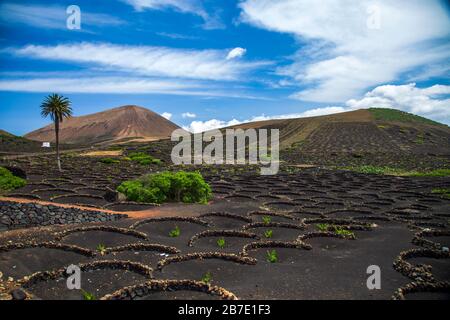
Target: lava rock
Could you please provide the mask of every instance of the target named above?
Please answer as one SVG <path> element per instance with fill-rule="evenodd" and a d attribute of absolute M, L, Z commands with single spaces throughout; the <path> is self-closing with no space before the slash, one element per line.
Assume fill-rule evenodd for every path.
<path fill-rule="evenodd" d="M 27 297 L 26 293 L 23 290 L 19 289 L 15 289 L 10 292 L 13 300 L 25 300 Z"/>

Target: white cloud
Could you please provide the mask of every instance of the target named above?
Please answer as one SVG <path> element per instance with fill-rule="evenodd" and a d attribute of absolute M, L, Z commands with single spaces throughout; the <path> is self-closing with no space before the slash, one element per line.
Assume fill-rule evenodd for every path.
<path fill-rule="evenodd" d="M 156 34 L 163 37 L 174 39 L 179 40 L 177 39 L 188 40 L 196 40 L 200 39 L 200 37 L 188 35 L 176 33 L 164 32 L 157 32 Z"/>
<path fill-rule="evenodd" d="M 226 59 L 229 60 L 242 57 L 243 56 L 244 56 L 247 50 L 243 48 L 239 47 L 237 47 L 231 50 L 230 51 L 227 56 Z"/>
<path fill-rule="evenodd" d="M 267 30 L 291 34 L 304 46 L 293 58 L 294 62 L 289 66 L 278 69 L 278 74 L 289 77 L 305 88 L 291 96 L 296 99 L 321 102 L 342 102 L 361 94 L 369 88 L 396 80 L 404 73 L 421 66 L 439 63 L 450 57 L 450 46 L 446 40 L 450 33 L 450 21 L 446 12 L 439 0 L 424 1 L 420 0 L 379 0 L 375 2 L 371 0 L 328 0 L 325 5 L 322 1 L 310 0 L 246 0 L 240 3 L 242 21 Z M 367 23 L 375 11 L 367 12 L 375 4 L 379 10 L 380 29 L 368 28 Z"/>
<path fill-rule="evenodd" d="M 347 101 L 344 106 L 332 106 L 310 109 L 303 112 L 268 116 L 265 115 L 255 116 L 249 119 L 241 121 L 235 119 L 228 121 L 214 119 L 206 121 L 194 121 L 188 126 L 183 129 L 196 133 L 235 125 L 243 123 L 281 119 L 290 119 L 319 116 L 370 108 L 389 108 L 396 109 L 430 118 L 437 121 L 450 124 L 450 100 L 448 97 L 450 94 L 450 86 L 442 85 L 436 85 L 425 88 L 418 88 L 415 83 L 403 85 L 388 85 L 380 86 L 369 92 L 361 99 L 352 99 Z"/>
<path fill-rule="evenodd" d="M 170 120 L 172 118 L 172 114 L 167 112 L 165 112 L 160 115 L 168 120 Z"/>
<path fill-rule="evenodd" d="M 287 119 L 303 118 L 308 117 L 313 117 L 332 114 L 344 112 L 349 111 L 348 108 L 344 107 L 335 106 L 325 107 L 306 110 L 305 112 L 285 114 L 270 116 L 266 116 L 264 115 L 252 117 L 251 119 L 243 121 L 244 122 L 264 121 L 268 120 Z"/>
<path fill-rule="evenodd" d="M 206 14 L 200 1 L 198 0 L 121 0 L 127 3 L 134 7 L 135 10 L 139 11 L 143 11 L 147 9 L 152 10 L 163 10 L 168 8 L 172 8 L 177 10 L 181 12 L 193 13 L 202 16 Z"/>
<path fill-rule="evenodd" d="M 182 118 L 196 118 L 196 114 L 194 113 L 186 112 L 182 114 Z"/>
<path fill-rule="evenodd" d="M 160 10 L 173 9 L 180 12 L 193 14 L 201 17 L 204 21 L 203 27 L 206 29 L 219 29 L 224 28 L 224 26 L 217 15 L 210 15 L 205 9 L 203 5 L 201 0 L 121 0 L 124 2 L 134 7 L 135 11 L 156 10 Z"/>
<path fill-rule="evenodd" d="M 214 119 L 210 119 L 212 120 L 204 121 L 195 121 L 191 122 L 191 124 L 187 126 L 183 126 L 183 130 L 184 129 L 193 133 L 198 133 L 208 131 L 214 129 L 226 127 L 234 125 L 240 124 L 241 122 L 235 119 L 234 119 L 230 121 L 225 121 Z"/>
<path fill-rule="evenodd" d="M 249 119 L 241 121 L 235 119 L 228 121 L 213 119 L 205 121 L 193 121 L 190 125 L 182 127 L 186 130 L 191 132 L 196 133 L 202 132 L 214 129 L 237 125 L 239 124 L 252 122 L 263 121 L 278 119 L 288 119 L 317 116 L 336 113 L 348 111 L 345 107 L 326 107 L 324 108 L 320 108 L 304 111 L 306 112 L 298 113 L 286 114 L 270 116 L 262 115 L 253 117 Z"/>
<path fill-rule="evenodd" d="M 33 76 L 32 78 L 14 77 L 8 77 L 0 79 L 0 91 L 19 92 L 39 92 L 82 93 L 91 94 L 95 93 L 104 94 L 159 94 L 172 95 L 199 96 L 208 98 L 217 97 L 223 97 L 241 99 L 264 99 L 264 97 L 254 96 L 245 93 L 216 86 L 212 86 L 207 83 L 183 79 L 152 78 L 128 76 L 99 76 L 95 74 L 91 76 L 77 73 L 67 75 L 57 73 L 58 77 L 54 77 L 52 73 L 48 74 L 44 72 L 41 76 L 39 73 L 24 74 L 24 76 Z"/>
<path fill-rule="evenodd" d="M 450 86 L 442 85 L 436 85 L 426 88 L 418 88 L 415 83 L 404 85 L 388 85 L 380 86 L 369 92 L 361 99 L 351 99 L 345 104 L 351 109 L 356 109 L 376 107 L 385 108 L 392 108 L 427 117 L 443 122 L 450 122 L 450 100 L 448 97 L 450 94 Z"/>
<path fill-rule="evenodd" d="M 78 93 L 125 93 L 129 94 L 133 93 L 137 94 L 152 93 L 170 93 L 179 92 L 182 94 L 198 87 L 195 83 L 180 83 L 171 81 L 153 80 L 142 78 L 129 78 L 125 79 L 121 77 L 94 77 L 84 78 L 80 77 L 71 79 L 67 78 L 44 78 L 22 79 L 4 79 L 0 80 L 0 91 L 40 92 L 46 92 L 50 91 Z"/>
<path fill-rule="evenodd" d="M 184 78 L 214 80 L 222 80 L 226 81 L 239 79 L 242 74 L 269 63 L 264 61 L 252 62 L 224 60 L 224 52 L 220 50 L 200 50 L 176 49 L 164 47 L 142 46 L 132 46 L 108 44 L 79 43 L 77 44 L 64 44 L 53 46 L 30 45 L 20 48 L 10 48 L 6 50 L 19 56 L 49 60 L 74 62 L 82 64 L 93 64 L 110 70 L 131 72 L 149 76 L 160 76 Z"/>
<path fill-rule="evenodd" d="M 14 3 L 2 3 L 0 6 L 0 21 L 3 23 L 17 23 L 29 25 L 35 27 L 51 29 L 67 29 L 66 22 L 68 16 L 66 12 L 66 7 L 60 6 L 25 5 Z M 82 9 L 81 14 L 81 23 L 82 31 L 84 26 L 116 26 L 125 24 L 126 22 L 111 15 L 88 12 Z"/>

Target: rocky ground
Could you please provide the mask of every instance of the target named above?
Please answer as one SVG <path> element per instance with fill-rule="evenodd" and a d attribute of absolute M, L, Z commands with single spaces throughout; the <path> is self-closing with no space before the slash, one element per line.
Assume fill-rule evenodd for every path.
<path fill-rule="evenodd" d="M 127 215 L 114 214 L 104 213 L 106 212 L 84 210 L 75 208 L 61 207 L 50 205 L 44 205 L 36 203 L 24 203 L 8 201 L 0 201 L 0 231 L 11 229 L 32 227 L 35 226 L 45 226 L 59 224 L 65 224 L 93 222 L 99 222 L 114 221 L 124 217 Z"/>

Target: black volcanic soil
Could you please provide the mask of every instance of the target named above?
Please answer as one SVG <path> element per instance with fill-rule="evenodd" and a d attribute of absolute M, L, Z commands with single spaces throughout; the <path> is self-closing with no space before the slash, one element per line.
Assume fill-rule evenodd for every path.
<path fill-rule="evenodd" d="M 412 265 L 430 264 L 433 280 L 425 273 L 414 274 L 394 268 L 393 264 L 404 250 L 426 248 L 443 255 L 443 249 L 431 248 L 429 242 L 414 245 L 412 240 L 420 230 L 449 230 L 448 211 L 450 201 L 431 194 L 430 190 L 436 186 L 450 186 L 449 178 L 417 179 L 357 174 L 349 172 L 308 169 L 266 177 L 253 174 L 249 168 L 237 175 L 205 170 L 205 175 L 213 187 L 221 190 L 209 205 L 188 205 L 170 204 L 152 209 L 161 212 L 170 211 L 174 216 L 199 218 L 202 222 L 152 219 L 133 228 L 141 219 L 127 219 L 106 224 L 146 233 L 147 239 L 116 232 L 90 231 L 80 230 L 62 237 L 56 237 L 55 232 L 72 229 L 77 226 L 57 226 L 4 232 L 0 234 L 1 243 L 29 241 L 33 239 L 73 245 L 90 250 L 91 257 L 59 249 L 37 248 L 0 250 L 0 271 L 7 277 L 11 276 L 15 280 L 38 271 L 55 270 L 73 263 L 78 264 L 102 260 L 138 262 L 153 269 L 152 278 L 159 280 L 201 280 L 208 272 L 212 279 L 210 284 L 225 288 L 241 299 L 390 299 L 396 290 L 419 278 L 429 283 L 435 281 L 449 281 L 450 259 L 446 258 L 418 257 L 405 260 Z M 99 298 L 124 287 L 143 283 L 149 279 L 140 271 L 109 267 L 82 272 L 82 288 Z M 82 293 L 66 289 L 64 276 L 32 283 L 16 282 L 17 286 L 23 285 L 28 293 L 43 299 L 82 299 Z M 157 290 L 152 293 L 135 295 L 134 299 L 196 299 L 217 298 L 217 296 L 187 290 L 163 292 Z M 81 177 L 75 166 L 72 171 L 55 176 L 66 180 L 51 180 L 52 184 L 72 182 L 101 188 L 114 182 L 102 182 L 93 185 L 96 175 L 100 181 L 101 170 Z M 335 237 L 307 237 L 311 233 L 319 232 L 317 225 L 321 224 L 340 225 L 353 230 L 356 240 Z M 371 264 L 381 267 L 381 290 L 367 290 L 367 269 Z M 215 234 L 192 240 L 195 235 L 205 231 L 219 231 L 223 230 L 256 233 L 256 238 Z M 446 299 L 446 293 L 418 293 L 406 294 L 405 299 L 426 298 Z M 424 235 L 423 239 L 448 245 L 448 236 L 435 237 Z M 249 248 L 248 243 L 274 241 L 273 247 Z M 276 250 L 278 261 L 274 263 L 267 262 L 267 251 Z M 263 223 L 263 217 L 271 217 L 270 224 L 250 228 L 248 223 Z M 180 237 L 170 237 L 169 233 L 177 225 L 181 231 Z M 217 240 L 222 237 L 227 241 L 224 248 L 218 247 Z M 99 243 L 107 247 L 104 254 L 97 250 Z M 263 233 L 268 230 L 273 230 L 272 238 L 266 238 Z M 121 179 L 133 173 L 125 171 L 121 173 Z M 299 245 L 302 238 L 309 248 Z M 197 252 L 213 256 L 194 256 Z M 297 225 L 298 229 L 286 227 L 286 225 Z M 298 248 L 287 246 L 297 242 Z M 170 259 L 179 256 L 181 261 Z M 41 182 L 46 178 L 39 176 Z"/>
<path fill-rule="evenodd" d="M 215 198 L 207 205 L 165 204 L 161 206 L 116 201 L 110 194 L 121 182 L 152 172 L 181 169 L 170 165 L 171 142 L 166 140 L 146 144 L 129 142 L 119 146 L 125 156 L 132 152 L 144 152 L 162 160 L 162 164 L 143 165 L 117 157 L 119 163 L 110 165 L 98 162 L 99 158 L 82 156 L 75 153 L 63 155 L 63 173 L 56 171 L 54 156 L 40 155 L 5 161 L 1 165 L 16 166 L 26 171 L 28 185 L 8 194 L 12 197 L 126 212 L 132 211 L 132 218 L 104 224 L 122 228 L 131 232 L 107 232 L 82 229 L 58 238 L 56 232 L 90 225 L 58 225 L 0 232 L 0 268 L 6 288 L 23 287 L 32 297 L 47 299 L 83 299 L 81 292 L 66 290 L 64 275 L 46 272 L 39 281 L 28 282 L 25 277 L 39 271 L 59 270 L 71 264 L 91 264 L 93 269 L 83 272 L 82 288 L 100 298 L 124 287 L 146 283 L 151 278 L 158 280 L 188 280 L 199 281 L 210 273 L 211 285 L 223 287 L 242 299 L 389 299 L 393 297 L 409 299 L 449 299 L 448 286 L 450 265 L 448 252 L 450 227 L 449 200 L 431 193 L 433 188 L 450 188 L 450 178 L 414 178 L 360 174 L 346 171 L 324 169 L 328 166 L 378 165 L 417 170 L 450 168 L 449 129 L 426 124 L 401 124 L 377 122 L 364 111 L 351 113 L 319 118 L 274 121 L 240 126 L 245 127 L 282 127 L 281 172 L 274 176 L 260 176 L 256 166 L 187 166 L 182 170 L 199 170 L 212 187 Z M 218 297 L 210 292 L 199 292 L 199 283 L 175 282 L 180 286 L 164 292 L 158 289 L 147 293 L 137 286 L 130 296 L 134 299 L 214 299 Z M 381 290 L 368 290 L 366 270 L 371 264 L 381 267 Z M 356 239 L 344 239 L 335 232 L 337 226 L 354 233 Z M 35 241 L 34 245 L 19 249 L 10 248 L 5 245 Z M 151 217 L 199 218 L 197 222 L 177 219 L 145 220 Z M 267 252 L 276 251 L 278 262 L 267 262 Z M 42 244 L 49 241 L 67 246 L 55 249 Z M 170 237 L 169 232 L 179 226 L 181 233 L 179 237 Z M 419 282 L 418 292 L 408 292 L 413 286 L 406 285 Z M 224 237 L 226 246 L 220 249 L 217 240 Z M 136 232 L 144 232 L 145 238 L 136 236 Z M 438 286 L 438 292 L 425 291 Z M 99 267 L 98 261 L 110 261 Z M 266 237 L 268 231 L 272 231 L 271 237 Z M 13 282 L 5 281 L 12 276 Z"/>

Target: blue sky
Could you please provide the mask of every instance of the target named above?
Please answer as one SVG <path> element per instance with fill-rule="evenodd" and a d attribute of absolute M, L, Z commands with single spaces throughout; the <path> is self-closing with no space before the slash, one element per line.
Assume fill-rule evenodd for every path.
<path fill-rule="evenodd" d="M 330 0 L 326 1 L 302 0 L 174 0 L 22 1 L 6 0 L 0 2 L 0 128 L 21 135 L 47 124 L 48 120 L 40 118 L 39 105 L 45 96 L 53 91 L 70 97 L 76 115 L 83 115 L 127 104 L 141 105 L 161 114 L 191 131 L 200 131 L 245 121 L 312 116 L 372 107 L 391 107 L 418 114 L 450 124 L 450 26 L 449 9 L 445 1 L 431 0 L 370 1 Z M 68 29 L 66 8 L 76 4 L 81 10 L 80 29 Z"/>

